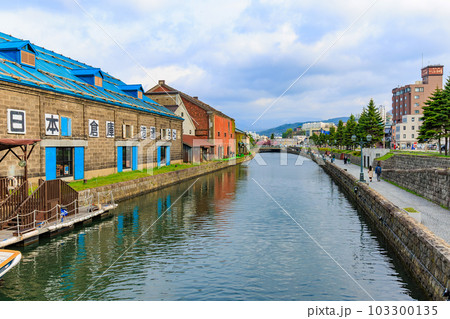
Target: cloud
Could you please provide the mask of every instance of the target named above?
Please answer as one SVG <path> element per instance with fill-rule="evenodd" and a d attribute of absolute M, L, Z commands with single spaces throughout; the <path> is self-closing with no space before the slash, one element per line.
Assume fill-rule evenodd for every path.
<path fill-rule="evenodd" d="M 322 0 L 197 1 L 100 0 L 96 1 L 77 0 L 94 19 L 89 18 L 72 0 L 56 2 L 48 0 L 38 1 L 24 0 L 19 3 L 7 2 L 0 13 L 3 31 L 102 69 L 128 83 L 141 83 L 147 88 L 153 86 L 158 79 L 165 79 L 169 85 L 196 96 L 234 118 L 242 128 L 270 127 L 289 121 L 293 122 L 307 118 L 327 118 L 358 113 L 371 97 L 378 104 L 390 105 L 392 88 L 419 80 L 423 54 L 425 64 L 448 64 L 450 53 L 448 14 L 450 10 L 450 2 L 445 0 L 423 1 L 350 0 L 346 1 Z M 320 55 L 321 57 L 295 85 L 252 127 L 251 123 L 301 75 Z"/>

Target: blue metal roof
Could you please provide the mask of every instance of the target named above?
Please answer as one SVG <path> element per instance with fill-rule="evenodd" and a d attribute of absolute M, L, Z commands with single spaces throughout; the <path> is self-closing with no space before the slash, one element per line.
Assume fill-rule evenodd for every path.
<path fill-rule="evenodd" d="M 36 68 L 24 66 L 14 61 L 7 55 L 0 52 L 0 80 L 29 86 L 96 101 L 118 106 L 142 111 L 178 119 L 182 119 L 169 110 L 144 95 L 142 99 L 133 97 L 126 93 L 123 89 L 127 87 L 143 87 L 140 85 L 127 85 L 120 80 L 115 78 L 98 68 L 94 68 L 90 66 L 41 47 L 32 44 L 28 41 L 21 40 L 0 32 L 0 49 L 9 50 L 18 50 L 22 48 L 26 45 L 30 46 L 36 54 Z M 93 75 L 99 73 L 103 76 L 103 87 L 98 87 L 87 83 L 77 76 L 88 75 Z"/>

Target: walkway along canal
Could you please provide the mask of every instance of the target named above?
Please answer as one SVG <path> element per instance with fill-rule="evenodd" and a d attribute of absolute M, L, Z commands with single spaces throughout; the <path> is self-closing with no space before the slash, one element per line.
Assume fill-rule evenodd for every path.
<path fill-rule="evenodd" d="M 266 165 L 258 165 L 256 158 L 248 164 L 234 166 L 151 193 L 121 202 L 111 218 L 54 238 L 41 241 L 39 246 L 23 247 L 23 262 L 6 275 L 0 287 L 0 300 L 373 300 L 426 300 L 427 296 L 404 268 L 394 253 L 366 219 L 345 196 L 327 174 L 314 162 L 290 154 L 286 155 L 287 165 L 280 165 L 280 154 L 269 153 L 260 155 Z"/>

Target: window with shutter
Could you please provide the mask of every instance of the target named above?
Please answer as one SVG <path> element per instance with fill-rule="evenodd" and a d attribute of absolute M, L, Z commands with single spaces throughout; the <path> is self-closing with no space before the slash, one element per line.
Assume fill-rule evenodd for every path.
<path fill-rule="evenodd" d="M 35 67 L 35 55 L 32 53 L 25 51 L 22 50 L 21 53 L 21 63 Z"/>
<path fill-rule="evenodd" d="M 103 87 L 102 86 L 102 78 L 97 76 L 93 77 L 95 78 L 95 86 Z"/>

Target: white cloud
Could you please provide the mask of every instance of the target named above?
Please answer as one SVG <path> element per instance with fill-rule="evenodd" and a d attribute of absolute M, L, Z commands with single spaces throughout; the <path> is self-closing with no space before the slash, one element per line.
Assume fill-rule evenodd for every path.
<path fill-rule="evenodd" d="M 329 47 L 338 37 L 343 35 L 300 80 L 273 107 L 273 111 L 259 120 L 266 125 L 277 125 L 279 121 L 308 117 L 331 117 L 358 113 L 372 96 L 377 104 L 386 104 L 389 109 L 391 89 L 397 85 L 410 83 L 420 79 L 421 55 L 424 54 L 424 62 L 448 64 L 450 60 L 449 25 L 450 0 L 419 1 L 394 1 L 378 0 L 346 33 L 342 34 L 374 1 L 370 0 L 301 0 L 219 1 L 133 0 L 125 2 L 116 0 L 78 1 L 96 20 L 91 20 L 70 0 L 56 4 L 52 1 L 38 1 L 25 0 L 17 4 L 11 3 L 0 11 L 3 31 L 102 69 L 128 83 L 141 83 L 147 88 L 153 86 L 158 79 L 165 79 L 168 84 L 191 95 L 197 95 L 231 116 L 251 123 L 273 101 Z"/>

